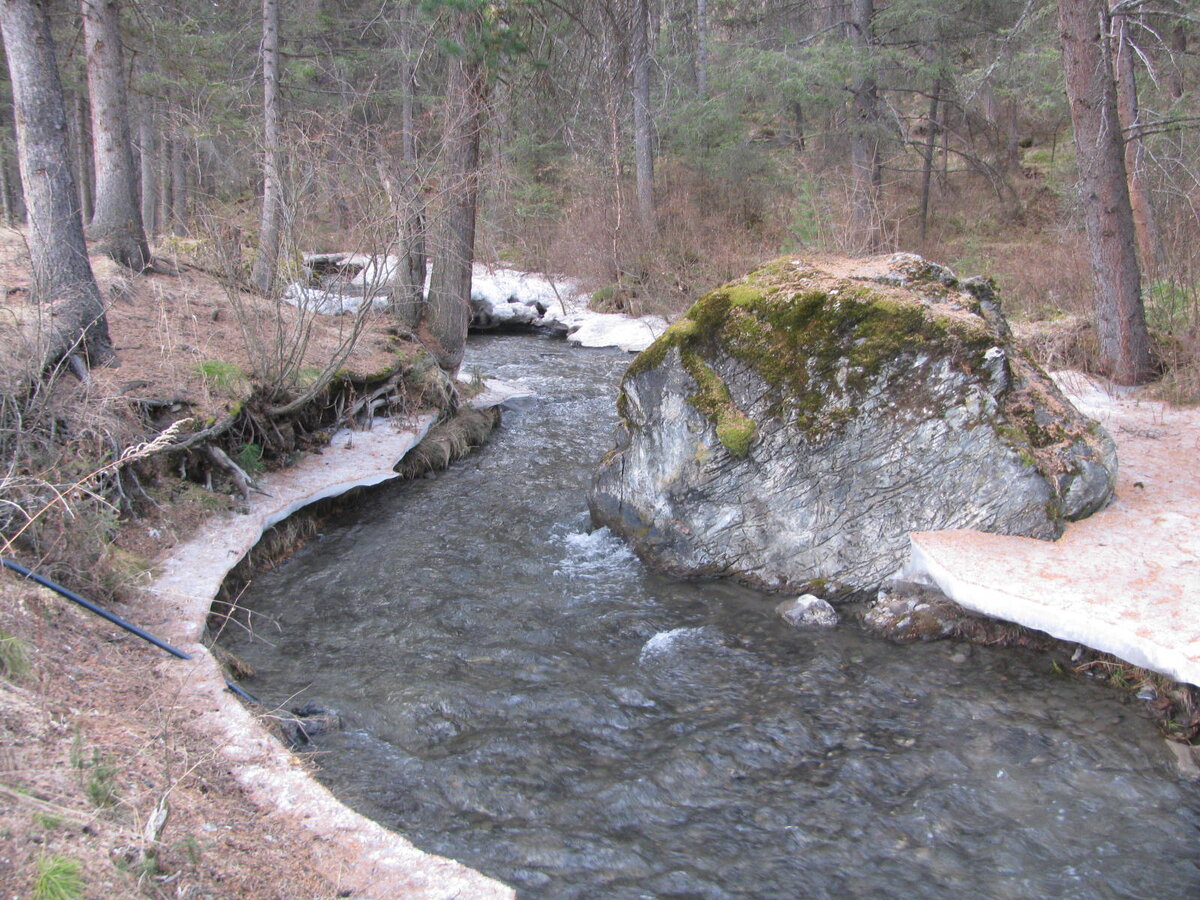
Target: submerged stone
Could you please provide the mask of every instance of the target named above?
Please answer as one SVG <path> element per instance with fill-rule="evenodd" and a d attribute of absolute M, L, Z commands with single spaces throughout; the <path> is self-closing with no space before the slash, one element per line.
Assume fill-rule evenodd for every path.
<path fill-rule="evenodd" d="M 837 612 L 827 601 L 810 594 L 805 594 L 793 600 L 783 602 L 777 605 L 776 612 L 790 625 L 797 627 L 834 627 L 840 622 Z"/>
<path fill-rule="evenodd" d="M 798 589 L 829 597 L 875 588 L 904 563 L 909 531 L 964 527 L 1052 540 L 1061 534 L 1065 521 L 1088 515 L 1108 503 L 1116 477 L 1115 447 L 1106 432 L 1073 408 L 1049 378 L 1014 343 L 989 281 L 958 281 L 949 270 L 907 253 L 863 261 L 831 260 L 819 265 L 783 258 L 708 294 L 633 362 L 621 385 L 616 448 L 604 459 L 589 497 L 594 521 L 624 536 L 652 564 L 682 574 L 730 575 L 765 587 Z"/>

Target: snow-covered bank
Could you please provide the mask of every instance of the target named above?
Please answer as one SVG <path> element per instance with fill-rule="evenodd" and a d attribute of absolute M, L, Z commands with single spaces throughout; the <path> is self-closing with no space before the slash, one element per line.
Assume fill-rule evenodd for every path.
<path fill-rule="evenodd" d="M 1200 508 L 1200 410 L 1172 408 L 1144 398 L 1142 392 L 1107 385 L 1097 379 L 1077 373 L 1061 373 L 1055 378 L 1074 404 L 1104 425 L 1117 443 L 1120 465 L 1116 497 L 1111 505 L 1085 520 L 1069 524 L 1061 540 L 1051 542 L 971 531 L 942 531 L 911 534 L 912 552 L 903 577 L 927 581 L 967 609 L 1044 631 L 1059 639 L 1076 642 L 1190 684 L 1200 685 L 1200 535 L 1195 528 Z"/>
<path fill-rule="evenodd" d="M 634 353 L 644 349 L 669 326 L 666 320 L 658 316 L 635 317 L 595 312 L 589 308 L 590 295 L 580 290 L 576 281 L 504 268 L 489 267 L 478 263 L 473 268 L 471 296 L 473 330 L 525 327 L 562 334 L 569 340 L 586 347 L 616 347 Z M 306 255 L 303 260 L 310 275 L 308 284 L 290 284 L 283 298 L 294 306 L 322 314 L 337 315 L 355 312 L 365 301 L 381 308 L 386 304 L 386 294 L 398 262 L 395 257 L 344 253 Z"/>

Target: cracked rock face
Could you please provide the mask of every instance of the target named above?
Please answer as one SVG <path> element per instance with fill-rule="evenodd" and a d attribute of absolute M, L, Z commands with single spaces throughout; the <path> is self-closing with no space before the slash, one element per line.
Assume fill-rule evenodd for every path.
<path fill-rule="evenodd" d="M 616 447 L 604 458 L 589 497 L 593 520 L 624 536 L 648 562 L 678 574 L 730 575 L 760 586 L 810 592 L 828 598 L 877 587 L 903 564 L 909 531 L 967 528 L 1053 540 L 1068 520 L 1086 516 L 1108 503 L 1116 478 L 1115 448 L 1108 434 L 1073 408 L 1046 375 L 1014 345 L 989 282 L 957 280 L 950 271 L 906 253 L 862 261 L 828 260 L 818 266 L 785 257 L 707 295 L 632 364 L 622 383 Z"/>

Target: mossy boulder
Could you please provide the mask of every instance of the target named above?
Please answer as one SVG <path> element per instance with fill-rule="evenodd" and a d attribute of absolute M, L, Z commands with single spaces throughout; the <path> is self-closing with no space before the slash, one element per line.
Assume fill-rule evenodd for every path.
<path fill-rule="evenodd" d="M 1014 344 L 989 281 L 960 281 L 948 270 L 908 253 L 865 260 L 828 259 L 816 264 L 790 258 L 779 259 L 705 296 L 632 364 L 621 385 L 616 448 L 605 457 L 589 497 L 593 520 L 626 537 L 645 560 L 679 574 L 728 575 L 769 588 L 808 591 L 827 598 L 876 587 L 904 562 L 909 531 L 964 527 L 1045 539 L 1059 537 L 1066 521 L 1088 515 L 1108 503 L 1116 477 L 1115 447 L 1105 431 L 1074 409 L 1048 377 Z"/>

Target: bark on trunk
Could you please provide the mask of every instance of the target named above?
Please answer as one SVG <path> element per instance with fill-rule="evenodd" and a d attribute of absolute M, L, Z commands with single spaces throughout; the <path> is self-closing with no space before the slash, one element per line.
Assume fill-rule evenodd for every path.
<path fill-rule="evenodd" d="M 165 235 L 173 224 L 173 195 L 171 179 L 172 162 L 174 153 L 174 141 L 164 134 L 161 138 L 159 149 L 158 168 L 158 197 L 159 205 L 157 219 L 159 226 L 158 233 Z"/>
<path fill-rule="evenodd" d="M 279 25 L 278 0 L 262 0 L 263 36 L 261 52 L 263 72 L 264 174 L 263 203 L 258 251 L 251 274 L 252 285 L 264 295 L 271 294 L 277 275 L 282 207 L 282 195 L 279 171 L 279 71 L 278 67 Z"/>
<path fill-rule="evenodd" d="M 73 108 L 73 118 L 69 125 L 70 138 L 74 163 L 75 179 L 83 221 L 90 222 L 94 211 L 94 182 L 93 157 L 87 101 L 83 94 L 77 94 L 74 99 Z"/>
<path fill-rule="evenodd" d="M 159 233 L 159 177 L 158 146 L 153 105 L 153 101 L 147 98 L 143 101 L 139 125 L 139 154 L 140 196 L 143 224 L 148 237 Z"/>
<path fill-rule="evenodd" d="M 708 39 L 707 16 L 707 0 L 697 0 L 697 44 L 696 61 L 697 91 L 700 98 L 706 98 L 708 94 L 708 54 L 707 43 Z"/>
<path fill-rule="evenodd" d="M 872 30 L 875 0 L 850 0 L 851 42 L 862 68 L 852 90 L 851 152 L 852 174 L 852 228 L 851 243 L 855 251 L 870 253 L 879 251 L 883 244 L 880 205 L 882 182 L 877 77 L 872 57 L 874 40 Z"/>
<path fill-rule="evenodd" d="M 187 159 L 187 146 L 182 135 L 177 135 L 171 145 L 170 172 L 172 233 L 178 237 L 185 237 L 188 232 L 189 201 Z"/>
<path fill-rule="evenodd" d="M 927 129 L 923 151 L 923 159 L 919 219 L 919 237 L 922 242 L 926 240 L 928 228 L 929 208 L 934 158 L 938 134 L 937 120 L 941 89 L 941 81 L 940 77 L 935 80 L 930 101 Z"/>
<path fill-rule="evenodd" d="M 433 260 L 429 297 L 424 306 L 420 333 L 444 370 L 454 373 L 461 363 L 470 319 L 470 294 L 478 193 L 480 140 L 486 112 L 487 90 L 486 72 L 482 63 L 474 59 L 451 60 L 449 78 L 443 151 L 447 165 L 439 238 Z M 472 47 L 467 37 L 467 22 L 461 22 L 455 42 L 461 47 Z M 471 21 L 470 26 L 478 30 L 478 21 Z"/>
<path fill-rule="evenodd" d="M 20 168 L 29 220 L 27 235 L 36 299 L 50 305 L 51 325 L 45 362 L 48 366 L 81 350 L 89 365 L 116 364 L 100 294 L 89 262 L 67 140 L 67 117 L 51 33 L 44 6 L 35 0 L 0 0 L 0 26 L 11 79 Z"/>
<path fill-rule="evenodd" d="M 1184 92 L 1184 72 L 1183 68 L 1184 56 L 1187 52 L 1188 44 L 1186 28 L 1184 23 L 1180 22 L 1173 29 L 1170 43 L 1172 56 L 1169 74 L 1169 91 L 1172 98 L 1177 99 L 1181 98 Z"/>
<path fill-rule="evenodd" d="M 385 181 L 398 229 L 398 266 L 389 300 L 389 311 L 409 327 L 415 329 L 420 323 L 423 311 L 426 270 L 425 229 L 425 214 L 418 163 L 418 152 L 415 127 L 414 100 L 415 90 L 411 25 L 406 19 L 400 25 L 401 73 L 401 158 L 395 177 L 389 176 Z"/>
<path fill-rule="evenodd" d="M 91 102 L 93 149 L 96 177 L 95 208 L 87 234 L 104 254 L 133 271 L 143 271 L 152 263 L 137 197 L 137 178 L 131 147 L 127 94 L 120 27 L 118 0 L 82 0 L 88 83 Z"/>
<path fill-rule="evenodd" d="M 1163 257 L 1146 176 L 1145 147 L 1140 132 L 1141 127 L 1132 42 L 1130 38 L 1128 16 L 1118 16 L 1114 23 L 1113 49 L 1118 111 L 1124 143 L 1124 158 L 1136 237 L 1142 268 L 1153 270 L 1163 263 Z"/>
<path fill-rule="evenodd" d="M 2 202 L 2 213 L 4 226 L 10 228 L 15 227 L 14 203 L 9 165 L 9 150 L 5 144 L 0 153 L 0 202 Z"/>
<path fill-rule="evenodd" d="M 645 234 L 652 235 L 656 230 L 656 219 L 654 199 L 653 144 L 653 125 L 650 108 L 649 0 L 632 0 L 633 6 L 632 35 L 633 99 L 636 184 L 640 225 Z"/>
<path fill-rule="evenodd" d="M 1108 39 L 1110 22 L 1105 0 L 1059 0 L 1059 20 L 1068 98 L 1070 103 L 1091 264 L 1096 292 L 1094 299 L 1101 363 L 1106 374 L 1123 384 L 1142 383 L 1152 375 L 1150 348 L 1140 291 L 1140 275 L 1134 241 L 1134 227 L 1124 162 L 1124 148 L 1119 126 L 1114 77 Z"/>

